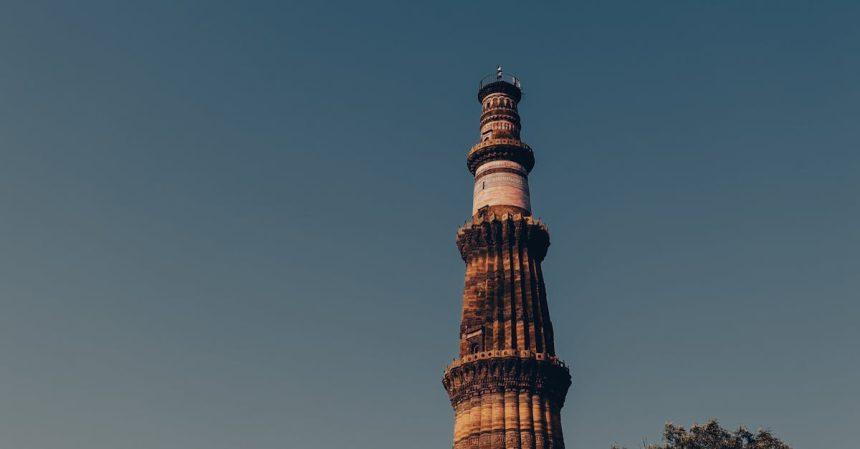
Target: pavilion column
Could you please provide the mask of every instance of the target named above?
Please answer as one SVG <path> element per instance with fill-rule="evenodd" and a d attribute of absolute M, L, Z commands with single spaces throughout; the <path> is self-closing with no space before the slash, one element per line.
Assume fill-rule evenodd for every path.
<path fill-rule="evenodd" d="M 480 397 L 474 397 L 466 400 L 470 403 L 469 412 L 469 427 L 466 447 L 469 449 L 479 449 L 479 440 L 481 425 L 482 414 Z"/>
<path fill-rule="evenodd" d="M 454 407 L 455 413 L 454 432 L 453 441 L 453 445 L 454 449 L 463 449 L 462 439 L 463 437 L 465 408 L 463 403 L 459 403 Z"/>
<path fill-rule="evenodd" d="M 479 449 L 492 449 L 490 438 L 490 433 L 492 429 L 492 396 L 489 394 L 483 394 L 481 397 L 481 424 L 479 436 Z"/>
<path fill-rule="evenodd" d="M 545 419 L 543 407 L 543 403 L 539 394 L 534 394 L 532 397 L 532 409 L 535 444 L 535 449 L 546 449 L 545 440 L 546 442 L 546 432 Z"/>
<path fill-rule="evenodd" d="M 554 404 L 552 412 L 553 431 L 555 442 L 555 449 L 564 449 L 564 441 L 562 427 L 560 417 L 560 407 Z"/>
<path fill-rule="evenodd" d="M 505 409 L 505 449 L 521 449 L 519 427 L 519 396 L 517 392 L 513 390 L 508 390 L 504 393 Z"/>
<path fill-rule="evenodd" d="M 533 421 L 531 399 L 531 393 L 527 391 L 524 391 L 519 393 L 519 409 L 520 425 L 521 449 L 534 449 L 534 438 Z"/>
<path fill-rule="evenodd" d="M 555 426 L 552 417 L 553 414 L 551 404 L 551 400 L 548 398 L 542 398 L 543 413 L 546 437 L 545 444 L 545 449 L 556 449 L 555 442 Z"/>
<path fill-rule="evenodd" d="M 505 411 L 504 396 L 504 392 L 500 390 L 492 392 L 493 404 L 493 421 L 491 437 L 491 444 L 494 449 L 498 448 L 500 449 L 504 448 Z"/>

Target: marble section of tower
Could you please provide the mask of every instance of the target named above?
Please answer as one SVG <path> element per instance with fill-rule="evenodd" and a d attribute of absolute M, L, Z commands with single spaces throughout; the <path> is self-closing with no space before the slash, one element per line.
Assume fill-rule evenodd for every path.
<path fill-rule="evenodd" d="M 532 149 L 520 140 L 520 119 L 517 107 L 522 95 L 520 80 L 499 71 L 483 80 L 479 86 L 478 99 L 481 103 L 480 140 L 467 154 L 467 167 L 475 177 L 472 217 L 457 233 L 457 245 L 466 267 L 460 335 L 459 356 L 445 370 L 443 382 L 455 412 L 453 449 L 564 449 L 560 415 L 571 380 L 568 368 L 556 356 L 541 264 L 549 246 L 549 234 L 545 225 L 532 217 L 528 179 L 534 160 Z"/>

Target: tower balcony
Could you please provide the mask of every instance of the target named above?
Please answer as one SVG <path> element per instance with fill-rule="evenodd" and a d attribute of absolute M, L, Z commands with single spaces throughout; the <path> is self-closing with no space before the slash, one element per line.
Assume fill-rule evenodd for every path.
<path fill-rule="evenodd" d="M 467 165 L 471 173 L 474 175 L 481 164 L 494 160 L 498 160 L 502 159 L 514 161 L 522 165 L 527 171 L 531 171 L 535 162 L 533 152 L 530 146 L 518 139 L 510 138 L 490 138 L 482 141 L 471 148 L 467 155 Z"/>
<path fill-rule="evenodd" d="M 448 393 L 453 406 L 473 398 L 486 396 L 489 392 L 529 392 L 537 396 L 551 399 L 551 403 L 559 409 L 564 405 L 567 392 L 572 383 L 571 370 L 563 361 L 553 355 L 528 351 L 507 350 L 488 351 L 463 357 L 454 361 L 443 370 L 443 385 Z"/>
<path fill-rule="evenodd" d="M 501 350 L 492 350 L 480 352 L 474 354 L 470 354 L 454 360 L 443 370 L 443 375 L 464 364 L 479 360 L 494 358 L 508 358 L 531 359 L 539 361 L 545 361 L 561 367 L 569 369 L 566 363 L 553 354 L 537 352 L 528 350 L 506 349 Z"/>

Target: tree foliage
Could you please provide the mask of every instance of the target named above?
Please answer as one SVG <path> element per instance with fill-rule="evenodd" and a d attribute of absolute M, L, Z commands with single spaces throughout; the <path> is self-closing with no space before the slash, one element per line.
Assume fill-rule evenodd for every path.
<path fill-rule="evenodd" d="M 646 445 L 644 449 L 792 449 L 768 431 L 760 429 L 754 434 L 743 427 L 731 432 L 721 427 L 716 420 L 712 420 L 702 425 L 695 424 L 688 429 L 670 423 L 666 424 L 663 434 L 663 443 Z M 618 449 L 616 445 L 612 449 Z"/>

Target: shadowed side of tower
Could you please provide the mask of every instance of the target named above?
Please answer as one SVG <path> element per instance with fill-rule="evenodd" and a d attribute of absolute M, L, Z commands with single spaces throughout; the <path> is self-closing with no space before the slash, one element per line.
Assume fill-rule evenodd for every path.
<path fill-rule="evenodd" d="M 528 176 L 534 165 L 533 150 L 520 139 L 520 119 L 517 108 L 522 95 L 520 82 L 516 77 L 503 74 L 500 67 L 497 73 L 484 78 L 479 85 L 478 99 L 482 106 L 480 125 L 481 139 L 467 154 L 467 166 L 475 178 L 472 217 L 457 233 L 457 244 L 466 267 L 460 335 L 460 357 L 445 369 L 443 381 L 455 412 L 453 448 L 460 449 L 558 449 L 565 448 L 559 415 L 572 379 L 567 368 L 555 355 L 553 335 L 541 265 L 549 245 L 549 235 L 545 225 L 531 216 Z"/>

